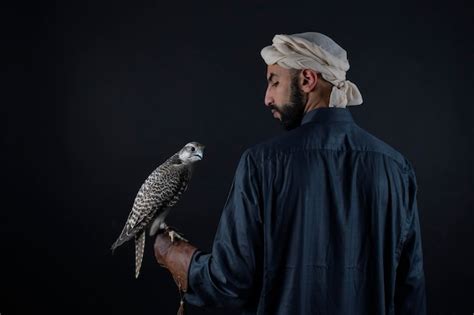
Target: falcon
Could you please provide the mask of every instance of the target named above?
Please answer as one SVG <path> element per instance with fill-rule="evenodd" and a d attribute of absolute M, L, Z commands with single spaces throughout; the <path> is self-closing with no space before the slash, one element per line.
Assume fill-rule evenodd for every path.
<path fill-rule="evenodd" d="M 183 192 L 185 192 L 192 175 L 194 166 L 196 162 L 202 160 L 203 156 L 204 146 L 197 142 L 189 142 L 182 149 L 174 154 L 152 172 L 141 186 L 135 198 L 133 206 L 125 225 L 120 235 L 111 248 L 113 252 L 116 248 L 132 238 L 135 238 L 135 277 L 138 277 L 142 263 L 144 250 L 146 229 L 150 227 L 149 233 L 151 237 L 160 229 L 167 229 L 168 227 L 165 220 L 171 209 L 179 200 Z M 177 238 L 187 241 L 181 235 L 171 229 L 169 233 L 172 242 Z"/>

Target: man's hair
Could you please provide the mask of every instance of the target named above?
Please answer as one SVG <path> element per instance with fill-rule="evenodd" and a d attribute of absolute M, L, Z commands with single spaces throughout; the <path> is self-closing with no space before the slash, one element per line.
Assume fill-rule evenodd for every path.
<path fill-rule="evenodd" d="M 297 76 L 302 72 L 302 69 L 296 69 L 292 68 L 288 70 L 290 70 L 290 74 L 292 80 L 293 79 Z"/>

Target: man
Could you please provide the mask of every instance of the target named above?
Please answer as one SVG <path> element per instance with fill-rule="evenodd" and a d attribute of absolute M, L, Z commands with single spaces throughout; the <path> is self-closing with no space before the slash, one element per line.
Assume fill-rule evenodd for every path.
<path fill-rule="evenodd" d="M 195 305 L 212 307 L 225 306 L 240 307 L 245 314 L 426 314 L 426 305 L 421 236 L 417 205 L 417 185 L 413 167 L 401 154 L 356 125 L 346 106 L 362 104 L 362 97 L 356 85 L 344 78 L 349 66 L 345 50 L 327 36 L 319 33 L 303 33 L 290 35 L 276 35 L 271 46 L 265 47 L 261 53 L 267 65 L 268 86 L 264 103 L 289 132 L 246 150 L 240 159 L 230 193 L 221 217 L 211 253 L 206 253 L 185 242 L 171 243 L 164 233 L 158 236 L 155 245 L 155 255 L 159 263 L 169 269 L 188 302 Z"/>

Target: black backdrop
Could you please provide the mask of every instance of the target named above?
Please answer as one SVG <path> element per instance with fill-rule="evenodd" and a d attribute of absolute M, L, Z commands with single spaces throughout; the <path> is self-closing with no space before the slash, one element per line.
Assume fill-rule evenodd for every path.
<path fill-rule="evenodd" d="M 204 1 L 127 3 L 86 1 L 51 3 L 44 1 L 1 4 L 3 80 L 1 100 L 2 174 L 2 198 L 0 228 L 0 314 L 174 314 L 178 303 L 178 294 L 169 274 L 155 263 L 152 253 L 152 240 L 148 239 L 143 269 L 139 280 L 134 279 L 134 255 L 132 241 L 123 246 L 112 257 L 109 247 L 119 234 L 141 182 L 154 168 L 188 141 L 196 140 L 206 144 L 205 158 L 199 165 L 188 190 L 168 220 L 199 247 L 209 251 L 240 153 L 247 147 L 282 132 L 263 103 L 266 68 L 259 54 L 261 48 L 270 43 L 274 34 L 318 31 L 329 35 L 347 50 L 351 66 L 347 78 L 359 85 L 365 104 L 350 108 L 358 124 L 399 150 L 413 163 L 417 174 L 429 309 L 429 314 L 470 314 L 474 312 L 473 241 L 473 78 L 472 11 L 465 2 L 399 1 L 320 1 L 283 3 L 261 0 L 227 4 L 210 4 Z M 189 314 L 204 314 L 202 310 L 192 307 Z M 222 310 L 206 314 L 223 314 Z"/>

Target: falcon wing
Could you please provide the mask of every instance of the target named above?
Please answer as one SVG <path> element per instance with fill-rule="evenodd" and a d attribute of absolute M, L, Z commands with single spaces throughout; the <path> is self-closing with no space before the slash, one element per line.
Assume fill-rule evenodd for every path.
<path fill-rule="evenodd" d="M 183 183 L 188 181 L 172 166 L 168 165 L 162 165 L 155 170 L 146 180 L 142 185 L 136 197 L 131 211 L 127 219 L 125 226 L 116 242 L 111 246 L 113 250 L 139 233 L 150 223 L 157 213 L 176 203 L 179 199 L 179 197 L 185 189 L 183 189 Z"/>

